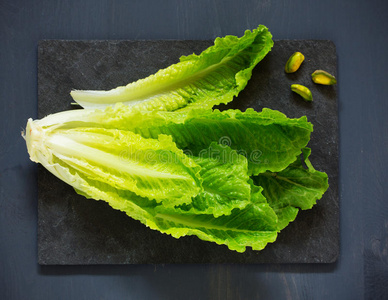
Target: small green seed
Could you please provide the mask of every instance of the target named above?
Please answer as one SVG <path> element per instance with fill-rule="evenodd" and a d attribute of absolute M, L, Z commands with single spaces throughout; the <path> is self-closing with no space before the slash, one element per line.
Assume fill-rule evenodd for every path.
<path fill-rule="evenodd" d="M 299 52 L 295 52 L 288 60 L 285 66 L 285 72 L 288 73 L 293 73 L 297 71 L 304 60 L 304 58 L 305 58 L 303 54 Z"/>
<path fill-rule="evenodd" d="M 303 99 L 310 102 L 313 100 L 311 91 L 306 87 L 302 85 L 298 84 L 292 84 L 291 86 L 291 90 L 296 93 L 300 95 Z"/>
<path fill-rule="evenodd" d="M 329 73 L 323 70 L 317 70 L 312 73 L 312 78 L 313 82 L 318 84 L 325 85 L 333 85 L 337 83 L 337 81 L 335 77 Z"/>

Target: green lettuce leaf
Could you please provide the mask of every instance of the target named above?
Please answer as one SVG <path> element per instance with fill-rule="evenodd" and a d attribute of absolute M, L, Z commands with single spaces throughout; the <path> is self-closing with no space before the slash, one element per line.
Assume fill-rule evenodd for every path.
<path fill-rule="evenodd" d="M 308 122 L 305 116 L 298 119 L 291 119 L 276 110 L 265 109 L 261 112 L 257 112 L 252 109 L 242 112 L 238 110 L 229 110 L 221 112 L 217 110 L 198 110 L 167 112 L 137 112 L 122 104 L 118 104 L 114 107 L 109 107 L 104 110 L 78 110 L 59 113 L 50 115 L 38 122 L 44 128 L 54 127 L 71 128 L 80 126 L 87 127 L 115 128 L 135 132 L 146 138 L 158 138 L 159 134 L 171 135 L 178 148 L 186 150 L 196 156 L 207 149 L 211 143 L 215 142 L 229 146 L 248 159 L 248 173 L 255 175 L 268 171 L 277 172 L 286 168 L 309 142 L 310 135 L 313 130 L 312 124 Z"/>
<path fill-rule="evenodd" d="M 298 156 L 294 162 L 290 164 L 287 168 L 280 172 L 275 173 L 271 172 L 266 172 L 258 175 L 253 178 L 255 184 L 263 187 L 263 193 L 269 204 L 275 211 L 279 219 L 278 226 L 280 231 L 296 218 L 299 209 L 306 210 L 311 209 L 322 196 L 328 188 L 328 177 L 326 173 L 315 170 L 309 159 L 311 153 L 311 149 L 307 147 L 303 149 L 303 159 Z"/>
<path fill-rule="evenodd" d="M 290 119 L 280 112 L 268 109 L 264 109 L 259 113 L 249 108 L 245 113 L 238 110 L 229 110 L 221 112 L 217 110 L 193 110 L 187 113 L 163 112 L 152 113 L 156 116 L 143 123 L 140 117 L 136 117 L 136 124 L 132 129 L 130 124 L 125 125 L 128 130 L 132 130 L 148 138 L 155 137 L 160 133 L 172 136 L 178 147 L 182 149 L 188 149 L 195 155 L 199 155 L 213 141 L 229 146 L 248 159 L 248 174 L 255 175 L 268 170 L 274 172 L 282 170 L 295 160 L 295 156 L 301 153 L 301 148 L 305 147 L 309 141 L 312 127 L 305 116 L 299 119 Z"/>
<path fill-rule="evenodd" d="M 277 237 L 277 217 L 272 208 L 266 203 L 261 203 L 257 204 L 251 204 L 242 210 L 234 209 L 230 215 L 222 216 L 215 218 L 211 215 L 191 214 L 192 215 L 176 213 L 175 211 L 166 209 L 160 211 L 153 217 L 154 224 L 147 224 L 149 227 L 171 235 L 176 238 L 189 235 L 195 235 L 203 240 L 214 242 L 220 245 L 227 245 L 230 250 L 234 250 L 240 252 L 244 252 L 246 247 L 250 247 L 254 250 L 262 250 L 267 244 L 275 241 Z"/>
<path fill-rule="evenodd" d="M 273 45 L 272 36 L 265 26 L 260 25 L 257 29 L 251 31 L 247 30 L 243 36 L 239 38 L 230 35 L 215 40 L 214 44 L 199 55 L 182 56 L 179 63 L 167 67 L 148 77 L 129 84 L 125 86 L 118 87 L 109 91 L 96 91 L 72 90 L 71 95 L 76 102 L 85 108 L 102 108 L 120 102 L 140 110 L 161 110 L 172 111 L 181 108 L 189 109 L 197 107 L 204 108 L 209 108 L 221 103 L 228 103 L 244 89 L 251 76 L 252 70 L 265 56 L 271 49 Z"/>
<path fill-rule="evenodd" d="M 114 190 L 108 185 L 103 182 L 98 189 L 90 188 L 85 188 L 85 185 L 81 185 L 84 190 L 77 190 L 78 193 L 89 198 L 106 200 L 112 208 L 125 212 L 130 217 L 139 221 L 150 228 L 172 236 L 176 238 L 193 235 L 205 241 L 214 242 L 220 245 L 226 245 L 230 250 L 234 250 L 240 252 L 244 252 L 248 246 L 255 250 L 262 250 L 267 244 L 276 241 L 278 229 L 277 224 L 277 216 L 271 207 L 266 202 L 262 194 L 262 188 L 256 187 L 253 189 L 251 199 L 255 200 L 243 209 L 233 209 L 230 215 L 223 215 L 216 218 L 212 214 L 189 213 L 182 214 L 181 210 L 173 208 L 169 208 L 150 200 L 138 196 L 128 191 L 122 190 Z"/>
<path fill-rule="evenodd" d="M 199 156 L 189 156 L 201 167 L 200 174 L 202 181 L 203 191 L 193 198 L 191 204 L 182 205 L 176 208 L 183 214 L 212 214 L 215 218 L 224 215 L 228 215 L 236 208 L 242 209 L 251 203 L 251 186 L 249 182 L 250 178 L 247 173 L 248 169 L 247 159 L 229 147 L 213 142 L 207 150 L 202 152 Z"/>
<path fill-rule="evenodd" d="M 123 189 L 131 191 L 140 196 L 156 200 L 166 206 L 173 206 L 191 202 L 191 198 L 197 195 L 202 189 L 202 184 L 199 174 L 201 167 L 190 158 L 184 154 L 182 150 L 178 149 L 170 136 L 161 135 L 156 139 L 146 139 L 130 131 L 124 131 L 115 129 L 87 128 L 78 127 L 73 129 L 43 128 L 39 126 L 39 122 L 35 122 L 30 119 L 27 125 L 26 141 L 31 160 L 41 163 L 47 169 L 59 178 L 78 189 L 82 190 L 76 182 L 77 174 L 84 174 L 88 185 L 92 189 L 97 189 L 101 183 L 106 182 L 114 189 Z"/>

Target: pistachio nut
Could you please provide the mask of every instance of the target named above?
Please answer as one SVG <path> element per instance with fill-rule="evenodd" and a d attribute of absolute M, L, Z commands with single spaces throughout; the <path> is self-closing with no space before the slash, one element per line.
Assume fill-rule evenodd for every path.
<path fill-rule="evenodd" d="M 295 52 L 288 60 L 285 66 L 285 72 L 288 73 L 293 73 L 297 71 L 304 60 L 305 57 L 304 56 L 301 52 Z"/>
<path fill-rule="evenodd" d="M 329 73 L 323 70 L 317 70 L 312 73 L 312 78 L 313 82 L 318 84 L 325 85 L 333 85 L 337 83 L 337 81 L 335 77 Z"/>
<path fill-rule="evenodd" d="M 298 84 L 292 84 L 291 86 L 291 90 L 296 93 L 300 95 L 303 99 L 310 102 L 313 100 L 311 91 L 306 87 L 302 85 Z"/>

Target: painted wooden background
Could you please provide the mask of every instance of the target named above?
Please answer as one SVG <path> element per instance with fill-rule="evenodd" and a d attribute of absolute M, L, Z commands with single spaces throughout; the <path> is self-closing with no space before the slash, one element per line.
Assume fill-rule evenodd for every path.
<path fill-rule="evenodd" d="M 296 0 L 208 1 L 195 0 L 157 1 L 143 0 L 139 1 L 99 0 L 74 1 L 44 0 L 38 1 L 0 0 L 0 299 L 388 299 L 388 194 L 387 190 L 388 144 L 388 83 L 387 79 L 388 59 L 388 4 L 387 0 L 319 1 Z M 332 264 L 190 265 L 80 266 L 50 266 L 42 267 L 37 264 L 37 168 L 29 160 L 20 132 L 25 125 L 27 118 L 37 116 L 37 44 L 40 39 L 209 39 L 228 34 L 239 34 L 244 30 L 254 28 L 259 24 L 267 25 L 276 39 L 330 39 L 336 44 L 338 57 L 338 88 L 340 131 L 340 194 L 341 251 L 338 261 Z"/>

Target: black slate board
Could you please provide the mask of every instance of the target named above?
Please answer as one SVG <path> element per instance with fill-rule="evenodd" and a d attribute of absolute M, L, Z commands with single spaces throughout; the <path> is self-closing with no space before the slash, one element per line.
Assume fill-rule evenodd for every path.
<path fill-rule="evenodd" d="M 147 228 L 101 201 L 89 200 L 76 194 L 73 189 L 52 175 L 40 165 L 38 175 L 38 260 L 41 265 L 60 264 L 130 264 L 153 263 L 331 263 L 337 259 L 339 252 L 338 146 L 338 110 L 336 86 L 320 86 L 312 83 L 310 75 L 315 69 L 323 69 L 335 75 L 337 70 L 336 46 L 330 41 L 318 40 L 275 40 L 275 47 L 256 68 L 245 90 L 229 106 L 221 105 L 219 109 L 232 108 L 244 109 L 251 107 L 259 111 L 264 107 L 280 110 L 290 117 L 306 116 L 314 125 L 314 131 L 309 145 L 312 149 L 311 161 L 317 169 L 328 173 L 330 188 L 313 209 L 300 212 L 296 220 L 280 233 L 277 241 L 261 251 L 248 250 L 242 254 L 229 250 L 224 246 L 202 241 L 195 237 L 185 237 L 178 240 Z M 74 108 L 69 93 L 71 89 L 110 89 L 147 76 L 171 64 L 176 63 L 181 55 L 198 54 L 213 43 L 212 41 L 178 41 L 174 40 L 152 41 L 78 41 L 46 40 L 40 42 L 38 48 L 38 113 L 41 118 L 51 113 Z M 296 51 L 301 51 L 307 58 L 297 73 L 288 75 L 284 73 L 284 65 L 290 55 Z M 289 90 L 292 83 L 303 84 L 310 88 L 314 97 L 313 103 L 307 103 Z"/>

